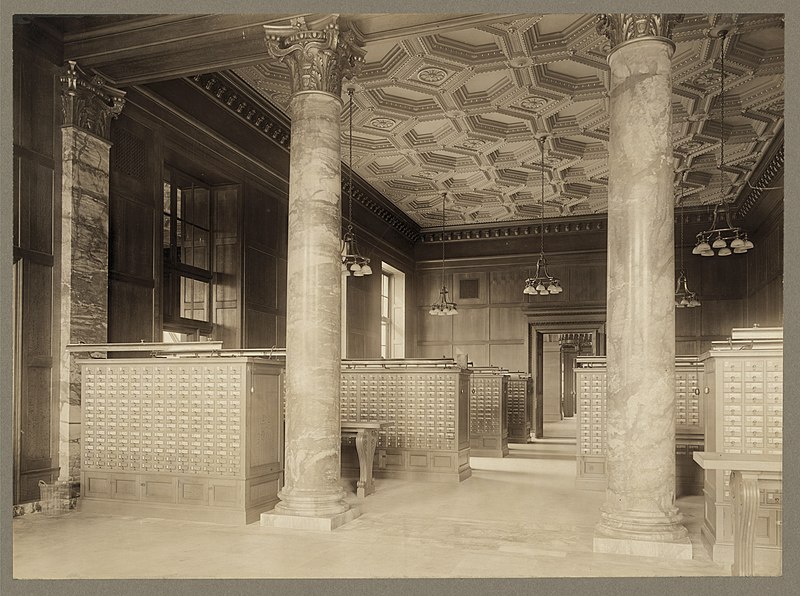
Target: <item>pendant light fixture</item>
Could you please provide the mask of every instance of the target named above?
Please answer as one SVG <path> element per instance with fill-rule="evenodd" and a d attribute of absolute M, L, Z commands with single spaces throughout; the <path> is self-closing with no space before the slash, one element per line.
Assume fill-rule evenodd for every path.
<path fill-rule="evenodd" d="M 719 97 L 720 109 L 720 159 L 719 163 L 720 179 L 720 202 L 714 206 L 711 229 L 696 234 L 696 244 L 692 251 L 693 254 L 710 257 L 715 256 L 728 256 L 734 253 L 738 254 L 745 253 L 750 249 L 754 248 L 754 244 L 748 239 L 746 231 L 732 225 L 730 220 L 729 205 L 725 198 L 724 183 L 724 151 L 725 137 L 724 133 L 725 101 L 725 45 L 727 30 L 722 29 L 717 34 L 721 40 L 721 88 Z"/>
<path fill-rule="evenodd" d="M 526 279 L 523 293 L 530 295 L 542 295 L 542 296 L 561 293 L 563 290 L 559 279 L 549 274 L 546 259 L 544 255 L 544 219 L 545 167 L 544 146 L 546 137 L 542 137 L 538 139 L 540 147 L 541 163 L 541 203 L 540 226 L 540 255 L 536 264 L 535 277 Z"/>
<path fill-rule="evenodd" d="M 428 315 L 439 316 L 455 315 L 459 314 L 457 310 L 456 303 L 448 301 L 448 292 L 445 281 L 445 242 L 444 238 L 445 218 L 445 209 L 446 193 L 442 193 L 442 233 L 441 237 L 442 251 L 442 287 L 439 293 L 439 300 L 431 306 Z"/>
<path fill-rule="evenodd" d="M 353 229 L 352 205 L 353 201 L 353 176 L 352 155 L 353 137 L 352 132 L 353 110 L 353 96 L 354 90 L 352 86 L 347 89 L 349 97 L 349 167 L 348 172 L 349 176 L 348 185 L 348 226 L 342 241 L 341 256 L 343 271 L 346 271 L 347 275 L 359 277 L 369 275 L 373 272 L 369 265 L 370 259 L 362 256 L 358 251 L 355 236 Z"/>
<path fill-rule="evenodd" d="M 700 306 L 701 304 L 695 293 L 689 290 L 684 265 L 684 182 L 682 177 L 681 182 L 680 209 L 680 241 L 679 245 L 680 261 L 680 266 L 679 273 L 676 285 L 675 298 L 675 305 L 679 308 L 694 308 Z"/>

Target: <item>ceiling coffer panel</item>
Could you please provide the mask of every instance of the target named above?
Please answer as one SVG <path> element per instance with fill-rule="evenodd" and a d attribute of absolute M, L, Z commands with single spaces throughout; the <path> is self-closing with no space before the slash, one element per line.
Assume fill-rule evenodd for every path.
<path fill-rule="evenodd" d="M 357 174 L 380 191 L 425 230 L 441 225 L 441 193 L 448 192 L 447 224 L 521 221 L 540 217 L 540 159 L 536 136 L 547 134 L 544 217 L 567 217 L 606 212 L 608 181 L 607 154 L 609 112 L 607 50 L 605 39 L 597 34 L 595 14 L 488 15 L 459 24 L 458 15 L 440 15 L 440 22 L 423 24 L 424 18 L 405 20 L 420 24 L 403 28 L 392 22 L 382 29 L 379 15 L 365 16 L 360 30 L 356 14 L 356 29 L 365 32 L 365 63 L 354 86 L 353 165 Z M 784 115 L 784 22 L 781 14 L 745 14 L 729 15 L 687 14 L 673 29 L 673 133 L 675 180 L 686 177 L 686 207 L 714 203 L 721 196 L 738 197 L 776 138 L 781 138 Z M 234 71 L 258 93 L 289 115 L 288 71 L 279 63 L 243 67 Z M 707 35 L 712 26 L 734 18 L 726 46 L 725 165 L 722 177 L 718 168 L 720 148 L 720 41 Z M 343 113 L 343 155 L 347 155 L 347 109 Z"/>

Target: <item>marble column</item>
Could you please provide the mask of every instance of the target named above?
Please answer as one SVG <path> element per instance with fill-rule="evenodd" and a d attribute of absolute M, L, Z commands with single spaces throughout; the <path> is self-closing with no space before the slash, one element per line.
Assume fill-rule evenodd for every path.
<path fill-rule="evenodd" d="M 341 339 L 341 140 L 340 122 L 342 106 L 341 87 L 343 77 L 350 77 L 363 59 L 363 51 L 356 45 L 353 35 L 340 31 L 336 15 L 310 29 L 302 18 L 294 19 L 290 27 L 265 27 L 268 52 L 288 65 L 291 77 L 292 97 L 290 104 L 291 138 L 288 228 L 286 358 L 286 404 L 284 485 L 279 494 L 280 501 L 273 511 L 262 515 L 262 525 L 307 529 L 331 530 L 356 517 L 359 511 L 348 506 L 341 483 L 340 378 Z"/>
<path fill-rule="evenodd" d="M 60 479 L 79 478 L 81 459 L 81 408 L 80 369 L 65 349 L 69 343 L 98 343 L 107 341 L 108 233 L 110 122 L 120 114 L 124 104 L 124 93 L 109 86 L 99 76 L 89 77 L 74 61 L 69 61 L 61 75 L 62 137 L 61 228 L 60 261 L 60 303 L 59 448 Z"/>
<path fill-rule="evenodd" d="M 675 48 L 668 34 L 673 17 L 657 14 L 600 15 L 598 31 L 608 37 L 612 46 L 608 59 L 610 70 L 610 121 L 609 146 L 607 316 L 607 447 L 608 487 L 594 539 L 594 551 L 691 559 L 692 548 L 675 502 L 674 354 L 675 356 L 673 190 L 671 57 Z"/>

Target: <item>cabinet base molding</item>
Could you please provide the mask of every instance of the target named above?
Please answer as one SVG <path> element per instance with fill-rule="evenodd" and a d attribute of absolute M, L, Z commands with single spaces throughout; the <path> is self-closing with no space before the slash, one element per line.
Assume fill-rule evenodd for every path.
<path fill-rule="evenodd" d="M 471 446 L 470 453 L 470 457 L 482 457 L 501 458 L 505 457 L 509 455 L 509 449 L 507 445 L 503 448 L 487 449 L 479 449 Z"/>
<path fill-rule="evenodd" d="M 164 518 L 185 521 L 195 521 L 228 525 L 245 525 L 258 521 L 262 513 L 273 509 L 278 500 L 277 499 L 255 506 L 240 510 L 205 507 L 188 507 L 177 504 L 147 503 L 89 498 L 82 497 L 78 499 L 78 510 L 83 512 L 138 517 Z"/>

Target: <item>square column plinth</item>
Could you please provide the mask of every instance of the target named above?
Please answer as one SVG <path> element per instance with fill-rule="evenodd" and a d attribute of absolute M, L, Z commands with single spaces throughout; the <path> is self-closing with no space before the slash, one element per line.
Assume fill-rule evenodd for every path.
<path fill-rule="evenodd" d="M 693 551 L 691 542 L 688 537 L 676 541 L 666 542 L 617 538 L 595 535 L 593 539 L 593 552 L 615 554 L 691 560 Z"/>
<path fill-rule="evenodd" d="M 360 516 L 360 511 L 357 507 L 353 507 L 344 512 L 330 516 L 304 516 L 280 514 L 272 511 L 261 514 L 260 525 L 266 527 L 282 528 L 302 530 L 321 531 L 331 531 L 355 519 Z"/>

